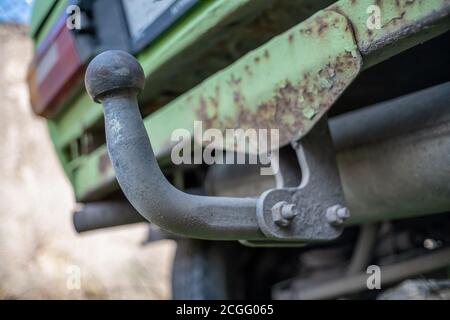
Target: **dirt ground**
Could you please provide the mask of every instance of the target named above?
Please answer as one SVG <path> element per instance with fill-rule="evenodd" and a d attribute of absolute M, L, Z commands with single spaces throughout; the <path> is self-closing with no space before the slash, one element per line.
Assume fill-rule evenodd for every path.
<path fill-rule="evenodd" d="M 144 246 L 140 245 L 148 232 L 145 224 L 79 235 L 74 232 L 71 222 L 71 212 L 75 204 L 72 191 L 53 150 L 44 120 L 33 115 L 30 109 L 25 81 L 26 69 L 31 58 L 32 46 L 24 27 L 9 25 L 0 25 L 0 186 L 0 299 L 41 299 L 52 298 L 59 299 L 76 298 L 159 299 L 170 298 L 170 268 L 175 246 L 170 240 Z"/>

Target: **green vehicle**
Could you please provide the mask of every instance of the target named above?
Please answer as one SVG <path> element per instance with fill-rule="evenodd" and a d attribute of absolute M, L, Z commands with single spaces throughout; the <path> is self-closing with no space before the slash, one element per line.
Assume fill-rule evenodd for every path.
<path fill-rule="evenodd" d="M 178 245 L 173 267 L 173 297 L 177 299 L 322 299 L 353 298 L 376 299 L 440 298 L 448 296 L 450 263 L 450 63 L 450 0 L 92 0 L 35 0 L 30 29 L 36 52 L 27 76 L 34 113 L 46 118 L 55 149 L 81 206 L 72 219 L 78 232 L 149 221 L 149 241 L 174 238 Z"/>

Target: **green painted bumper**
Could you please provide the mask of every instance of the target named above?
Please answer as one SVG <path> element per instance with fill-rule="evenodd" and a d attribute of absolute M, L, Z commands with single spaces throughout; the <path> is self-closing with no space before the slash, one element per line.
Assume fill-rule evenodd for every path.
<path fill-rule="evenodd" d="M 206 126 L 220 129 L 231 128 L 280 128 L 283 145 L 306 134 L 320 117 L 330 108 L 339 96 L 361 71 L 415 45 L 432 38 L 450 29 L 450 0 L 414 0 L 387 1 L 363 0 L 341 0 L 247 54 L 221 71 L 211 76 L 195 87 L 145 118 L 145 123 L 155 152 L 161 160 L 170 152 L 172 130 L 180 128 L 192 130 L 194 120 L 203 120 Z M 92 103 L 84 93 L 66 111 L 50 121 L 52 137 L 66 171 L 72 182 L 78 200 L 89 200 L 96 199 L 118 188 L 104 145 L 89 154 L 70 159 L 66 157 L 64 152 L 85 130 L 98 124 L 102 118 L 101 106 Z M 237 0 L 233 1 L 205 1 L 138 56 L 147 76 L 147 83 L 157 88 L 161 70 L 167 70 L 169 62 L 184 58 L 180 55 L 188 48 L 195 47 L 200 40 L 206 43 L 209 35 L 217 35 L 216 30 L 237 18 L 259 11 L 262 1 Z M 379 4 L 382 29 L 367 29 L 368 6 Z M 158 95 L 158 90 L 154 89 L 153 95 Z"/>

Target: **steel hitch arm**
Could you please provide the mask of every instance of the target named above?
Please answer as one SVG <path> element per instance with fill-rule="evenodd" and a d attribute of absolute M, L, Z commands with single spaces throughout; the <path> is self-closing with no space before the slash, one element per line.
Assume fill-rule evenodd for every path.
<path fill-rule="evenodd" d="M 93 100 L 103 104 L 107 146 L 109 155 L 119 184 L 125 195 L 136 210 L 145 218 L 168 232 L 194 238 L 217 240 L 282 241 L 300 241 L 305 242 L 331 240 L 340 235 L 343 227 L 338 223 L 340 218 L 344 219 L 348 213 L 339 206 L 344 204 L 342 189 L 338 176 L 334 155 L 331 150 L 332 143 L 325 118 L 317 130 L 313 129 L 300 143 L 295 144 L 302 171 L 302 182 L 299 187 L 268 190 L 259 199 L 249 198 L 217 197 L 190 195 L 177 189 L 169 183 L 161 171 L 156 160 L 138 107 L 137 96 L 143 88 L 145 80 L 143 69 L 135 58 L 126 52 L 113 50 L 102 53 L 94 58 L 87 68 L 85 82 L 87 91 Z M 322 170 L 323 162 L 326 170 L 316 178 L 312 169 Z M 325 178 L 327 188 L 321 189 L 318 181 Z M 331 206 L 336 206 L 331 211 L 326 209 Z"/>

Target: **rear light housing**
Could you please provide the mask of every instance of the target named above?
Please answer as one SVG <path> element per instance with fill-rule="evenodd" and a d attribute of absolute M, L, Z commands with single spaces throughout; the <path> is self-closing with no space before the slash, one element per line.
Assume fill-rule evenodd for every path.
<path fill-rule="evenodd" d="M 36 50 L 35 56 L 30 65 L 27 78 L 32 109 L 38 115 L 50 118 L 56 114 L 83 86 L 83 77 L 87 63 L 95 56 L 103 51 L 114 49 L 122 50 L 135 54 L 141 50 L 168 28 L 174 22 L 196 4 L 199 0 L 161 0 L 154 2 L 143 0 L 134 1 L 122 0 L 70 0 L 67 5 L 75 5 L 80 8 L 81 20 L 81 30 L 72 30 L 66 27 L 67 14 L 65 9 L 62 14 L 49 33 Z"/>
<path fill-rule="evenodd" d="M 65 15 L 62 15 L 52 30 L 37 49 L 35 56 L 30 65 L 27 78 L 30 94 L 31 105 L 35 113 L 42 116 L 49 117 L 57 112 L 63 101 L 77 90 L 82 82 L 84 71 L 84 64 L 78 53 L 73 35 L 66 25 Z"/>

